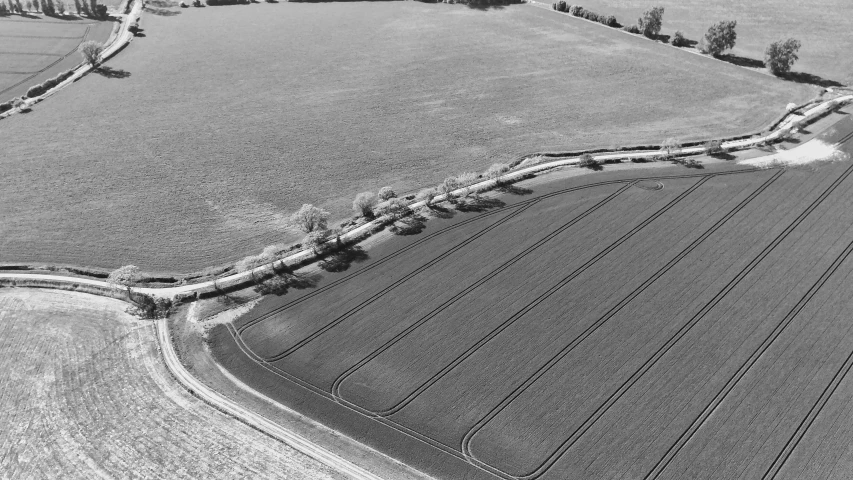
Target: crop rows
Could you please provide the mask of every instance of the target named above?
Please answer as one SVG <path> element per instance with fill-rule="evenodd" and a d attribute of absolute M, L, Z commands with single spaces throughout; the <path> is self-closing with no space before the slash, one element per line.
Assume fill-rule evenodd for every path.
<path fill-rule="evenodd" d="M 493 217 L 477 216 L 455 228 L 440 229 L 411 249 L 402 240 L 388 255 L 334 280 L 320 293 L 269 301 L 230 329 L 233 340 L 262 370 L 249 375 L 242 365 L 239 374 L 251 380 L 255 374 L 271 392 L 291 382 L 339 405 L 347 415 L 363 416 L 463 461 L 477 472 L 504 478 L 702 478 L 724 470 L 729 478 L 782 478 L 794 469 L 815 468 L 800 456 L 803 448 L 817 453 L 815 436 L 827 429 L 822 411 L 843 419 L 836 395 L 853 395 L 846 375 L 853 338 L 840 314 L 848 307 L 844 287 L 851 268 L 853 209 L 853 166 L 833 163 L 814 170 L 714 172 L 682 178 L 661 178 L 662 189 L 644 190 L 625 180 L 586 191 L 574 190 L 526 199 Z M 853 430 L 841 420 L 837 431 Z M 836 463 L 846 457 L 838 449 Z"/>

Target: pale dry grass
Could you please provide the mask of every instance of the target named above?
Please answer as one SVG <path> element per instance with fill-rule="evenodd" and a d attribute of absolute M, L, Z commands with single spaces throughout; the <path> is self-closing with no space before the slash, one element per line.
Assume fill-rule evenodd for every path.
<path fill-rule="evenodd" d="M 0 470 L 5 478 L 341 478 L 323 465 L 209 407 L 179 387 L 161 364 L 151 323 L 138 320 L 124 313 L 125 303 L 78 293 L 3 288 L 0 292 L 0 422 L 3 426 L 0 436 Z"/>

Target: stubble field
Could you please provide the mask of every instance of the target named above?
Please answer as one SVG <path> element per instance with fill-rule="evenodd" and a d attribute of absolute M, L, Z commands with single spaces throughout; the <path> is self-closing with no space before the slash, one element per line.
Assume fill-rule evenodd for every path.
<path fill-rule="evenodd" d="M 669 170 L 639 180 L 636 173 L 616 172 L 538 188 L 528 196 L 505 198 L 507 204 L 484 213 L 461 215 L 429 226 L 419 237 L 399 238 L 370 251 L 370 259 L 346 272 L 329 275 L 319 287 L 265 300 L 250 313 L 212 332 L 214 349 L 222 365 L 263 392 L 442 478 L 768 478 L 844 478 L 850 461 L 846 399 L 851 396 L 848 372 L 853 364 L 853 334 L 848 319 L 852 304 L 849 286 L 853 272 L 853 164 L 846 162 L 819 164 L 810 169 L 754 170 L 710 167 L 697 173 Z M 853 152 L 853 121 L 849 117 L 819 137 Z"/>
<path fill-rule="evenodd" d="M 333 479 L 342 478 L 323 465 L 209 407 L 179 387 L 163 365 L 150 321 L 141 321 L 125 313 L 126 303 L 83 294 L 19 289 L 0 289 L 0 352 L 0 417 L 3 427 L 0 437 L 0 470 L 3 478 L 304 478 Z"/>
<path fill-rule="evenodd" d="M 528 4 L 484 11 L 457 5 L 408 2 L 284 3 L 197 9 L 170 8 L 166 1 L 143 17 L 144 33 L 108 65 L 120 74 L 113 77 L 91 75 L 32 111 L 3 121 L 4 145 L 0 183 L 0 261 L 64 263 L 108 267 L 131 263 L 152 271 L 190 271 L 235 260 L 271 244 L 300 238 L 285 226 L 287 216 L 305 202 L 321 205 L 339 219 L 349 215 L 354 194 L 388 185 L 403 192 L 433 184 L 462 171 L 482 171 L 492 163 L 509 161 L 532 151 L 658 142 L 669 136 L 684 140 L 737 134 L 762 128 L 789 103 L 812 98 L 815 90 L 661 46 L 585 22 L 575 22 Z"/>

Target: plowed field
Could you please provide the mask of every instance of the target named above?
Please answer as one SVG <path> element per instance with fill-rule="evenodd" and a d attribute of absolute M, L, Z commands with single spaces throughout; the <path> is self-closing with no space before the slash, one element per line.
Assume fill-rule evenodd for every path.
<path fill-rule="evenodd" d="M 328 468 L 201 402 L 178 386 L 163 365 L 150 321 L 141 321 L 125 313 L 126 303 L 82 294 L 4 288 L 0 292 L 0 410 L 0 477 L 13 479 L 172 478 L 302 478 L 331 479 L 342 478 Z"/>
<path fill-rule="evenodd" d="M 852 389 L 847 374 L 853 364 L 853 332 L 849 320 L 853 263 L 853 163 L 819 163 L 808 169 L 764 170 L 724 167 L 695 171 L 665 170 L 645 179 L 623 171 L 538 187 L 529 196 L 507 197 L 502 207 L 433 222 L 421 236 L 398 238 L 369 251 L 371 259 L 346 272 L 328 276 L 318 288 L 269 299 L 232 324 L 219 326 L 212 334 L 218 358 L 228 368 L 265 393 L 442 478 L 468 478 L 846 478 L 852 458 L 846 437 L 853 426 L 846 416 Z M 847 119 L 820 137 L 853 152 L 853 120 Z"/>

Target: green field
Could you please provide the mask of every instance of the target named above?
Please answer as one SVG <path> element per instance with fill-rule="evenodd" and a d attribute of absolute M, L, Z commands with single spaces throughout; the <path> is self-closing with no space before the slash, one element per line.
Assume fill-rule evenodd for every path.
<path fill-rule="evenodd" d="M 57 75 L 78 65 L 82 60 L 76 49 L 81 42 L 88 40 L 104 42 L 108 39 L 114 23 L 110 21 L 98 21 L 93 19 L 67 16 L 61 19 L 27 13 L 26 16 L 12 15 L 0 18 L 0 103 L 25 94 L 29 88 Z"/>
<path fill-rule="evenodd" d="M 688 39 L 698 41 L 713 23 L 724 20 L 737 20 L 738 39 L 733 54 L 751 59 L 762 60 L 765 48 L 773 41 L 791 37 L 799 39 L 803 45 L 800 51 L 800 58 L 793 71 L 803 72 L 845 84 L 853 83 L 853 37 L 850 33 L 853 22 L 853 3 L 848 0 L 817 0 L 801 1 L 755 0 L 742 1 L 706 0 L 586 0 L 581 3 L 584 7 L 601 14 L 614 15 L 624 25 L 634 24 L 643 11 L 654 5 L 665 6 L 663 34 L 670 35 L 680 29 Z"/>
<path fill-rule="evenodd" d="M 391 184 L 398 192 L 416 189 L 462 171 L 481 171 L 496 161 L 507 162 L 532 151 L 659 142 L 670 136 L 684 140 L 737 134 L 762 128 L 790 103 L 812 98 L 814 89 L 693 55 L 525 4 L 484 11 L 457 5 L 405 2 L 308 3 L 285 3 L 182 10 L 163 8 L 142 18 L 145 32 L 109 64 L 121 78 L 92 75 L 30 112 L 2 121 L 5 142 L 0 183 L 0 261 L 66 263 L 110 267 L 133 262 L 148 270 L 185 271 L 237 259 L 273 243 L 299 238 L 284 227 L 287 215 L 306 202 L 320 204 L 340 219 L 349 215 L 354 194 Z"/>

